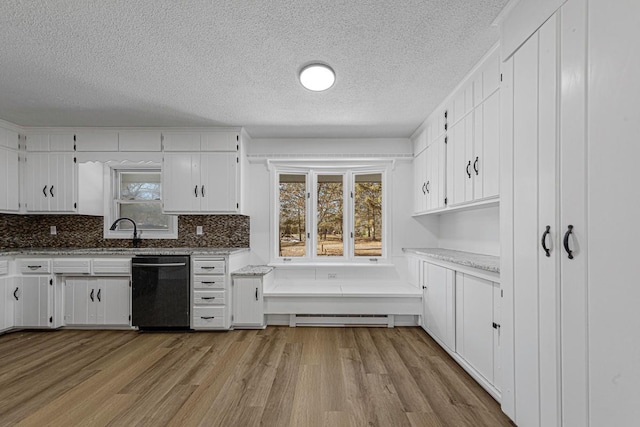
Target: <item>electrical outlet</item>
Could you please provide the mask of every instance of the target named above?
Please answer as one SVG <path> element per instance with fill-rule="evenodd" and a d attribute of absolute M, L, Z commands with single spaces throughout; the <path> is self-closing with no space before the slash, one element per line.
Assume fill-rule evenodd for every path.
<path fill-rule="evenodd" d="M 57 229 L 55 225 L 51 226 L 50 227 L 50 234 L 52 235 L 56 235 L 57 233 Z"/>
<path fill-rule="evenodd" d="M 337 273 L 328 273 L 328 279 L 337 279 Z"/>
<path fill-rule="evenodd" d="M 197 226 L 196 229 L 196 234 L 198 235 L 202 235 L 203 233 L 203 227 L 201 226 Z"/>

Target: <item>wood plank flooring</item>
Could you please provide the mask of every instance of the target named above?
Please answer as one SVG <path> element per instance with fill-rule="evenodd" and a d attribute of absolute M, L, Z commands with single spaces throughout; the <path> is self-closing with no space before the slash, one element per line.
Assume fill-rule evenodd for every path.
<path fill-rule="evenodd" d="M 456 364 L 425 332 L 418 328 L 303 328 L 269 327 L 265 330 L 185 333 L 143 333 L 124 331 L 76 331 L 18 332 L 0 336 L 0 425 L 65 426 L 78 425 L 227 426 L 506 426 L 513 425 L 500 410 L 499 405 Z"/>

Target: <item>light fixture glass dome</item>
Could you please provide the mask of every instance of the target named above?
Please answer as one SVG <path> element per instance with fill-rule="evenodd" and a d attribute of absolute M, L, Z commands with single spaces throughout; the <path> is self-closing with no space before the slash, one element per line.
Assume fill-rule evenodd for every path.
<path fill-rule="evenodd" d="M 300 73 L 299 78 L 302 85 L 306 88 L 312 91 L 323 91 L 332 87 L 335 81 L 335 73 L 332 68 L 327 65 L 319 63 L 315 63 L 303 67 Z"/>

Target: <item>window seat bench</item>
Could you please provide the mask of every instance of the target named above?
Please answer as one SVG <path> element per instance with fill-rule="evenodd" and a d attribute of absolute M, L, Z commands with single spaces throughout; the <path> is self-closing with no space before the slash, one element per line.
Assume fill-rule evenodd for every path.
<path fill-rule="evenodd" d="M 301 324 L 314 325 L 384 325 L 394 328 L 394 315 L 422 315 L 422 290 L 408 283 L 380 281 L 340 281 L 339 282 L 315 281 L 281 282 L 263 290 L 265 314 L 289 315 L 289 326 L 294 327 Z"/>

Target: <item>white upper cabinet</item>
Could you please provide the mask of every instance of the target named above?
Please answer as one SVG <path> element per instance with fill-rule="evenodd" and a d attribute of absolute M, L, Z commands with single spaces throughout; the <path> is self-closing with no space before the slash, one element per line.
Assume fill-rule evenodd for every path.
<path fill-rule="evenodd" d="M 26 159 L 26 167 L 24 192 L 26 200 L 26 211 L 31 212 L 76 212 L 76 165 L 74 155 L 69 153 L 29 153 Z"/>
<path fill-rule="evenodd" d="M 167 213 L 220 213 L 237 212 L 239 206 L 237 190 L 238 162 L 236 153 L 223 152 L 215 153 L 165 153 L 164 158 L 162 178 L 163 198 L 163 211 Z"/>
<path fill-rule="evenodd" d="M 0 147 L 2 147 L 15 150 L 19 150 L 19 136 L 18 132 L 0 127 Z"/>
<path fill-rule="evenodd" d="M 164 151 L 181 151 L 188 152 L 211 151 L 238 151 L 239 137 L 239 133 L 235 131 L 211 131 L 203 132 L 181 131 L 171 131 L 162 133 Z"/>
<path fill-rule="evenodd" d="M 469 205 L 492 203 L 499 198 L 499 127 L 500 105 L 499 89 L 500 83 L 500 60 L 497 47 L 466 77 L 456 91 L 438 108 L 427 118 L 424 132 L 427 136 L 418 135 L 413 139 L 414 153 L 414 214 L 447 211 L 449 207 L 460 208 Z M 422 154 L 423 147 L 426 147 L 427 154 Z"/>
<path fill-rule="evenodd" d="M 219 131 L 213 131 L 211 132 L 205 132 L 201 134 L 201 151 L 232 151 L 234 152 L 238 150 L 239 139 L 239 135 L 237 132 Z"/>
<path fill-rule="evenodd" d="M 151 131 L 131 130 L 129 131 L 121 131 L 118 133 L 119 141 L 119 151 L 124 152 L 156 152 L 161 151 L 162 139 L 161 131 Z"/>
<path fill-rule="evenodd" d="M 17 151 L 0 147 L 0 212 L 17 212 L 19 209 L 19 158 Z"/>
<path fill-rule="evenodd" d="M 173 151 L 196 152 L 200 151 L 201 147 L 201 136 L 200 132 L 180 131 L 182 132 L 163 132 L 162 135 L 163 142 L 162 142 L 164 151 Z"/>
<path fill-rule="evenodd" d="M 114 152 L 118 151 L 118 131 L 113 131 L 98 130 L 94 131 L 82 131 L 76 133 L 76 141 L 77 151 L 82 152 Z"/>
<path fill-rule="evenodd" d="M 47 152 L 51 151 L 64 152 L 71 152 L 75 151 L 75 133 L 34 133 L 28 132 L 25 137 L 25 142 L 26 150 L 30 152 Z"/>

